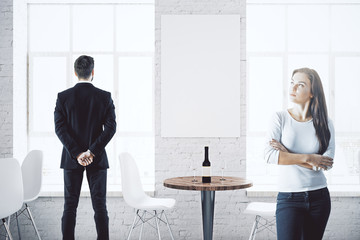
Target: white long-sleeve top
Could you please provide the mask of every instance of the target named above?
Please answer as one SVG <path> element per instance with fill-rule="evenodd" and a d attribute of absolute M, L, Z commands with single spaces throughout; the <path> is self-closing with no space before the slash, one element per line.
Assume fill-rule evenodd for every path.
<path fill-rule="evenodd" d="M 267 139 L 265 151 L 265 159 L 267 163 L 278 164 L 279 156 L 279 150 L 276 150 L 270 146 L 269 142 L 274 139 L 282 143 L 291 153 L 308 154 L 316 154 L 319 150 L 319 142 L 317 138 L 312 119 L 306 122 L 300 122 L 294 119 L 287 110 L 279 112 L 276 112 L 273 117 L 270 124 L 269 131 L 267 135 Z M 327 186 L 326 178 L 323 171 L 316 171 L 302 167 L 298 165 L 278 165 L 279 169 L 278 187 L 278 191 L 283 192 L 298 192 L 315 190 L 323 188 Z M 326 151 L 323 155 L 334 159 L 335 149 L 335 136 L 333 122 L 329 119 L 328 124 L 331 135 L 329 145 Z"/>

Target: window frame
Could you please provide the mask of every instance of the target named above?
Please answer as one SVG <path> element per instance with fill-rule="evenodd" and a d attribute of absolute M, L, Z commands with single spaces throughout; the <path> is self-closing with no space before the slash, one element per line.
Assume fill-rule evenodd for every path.
<path fill-rule="evenodd" d="M 329 89 L 329 93 L 327 101 L 328 111 L 329 117 L 335 122 L 336 111 L 335 108 L 335 60 L 340 57 L 360 57 L 360 52 L 352 51 L 354 52 L 338 51 L 332 50 L 331 41 L 331 23 L 329 26 L 329 46 L 327 51 L 310 52 L 312 51 L 290 51 L 288 48 L 287 26 L 285 25 L 285 44 L 284 51 L 247 51 L 247 92 L 248 95 L 250 92 L 249 83 L 250 79 L 249 76 L 249 59 L 253 57 L 278 57 L 283 59 L 283 74 L 282 109 L 286 109 L 289 103 L 287 95 L 288 89 L 289 75 L 290 77 L 288 58 L 291 55 L 300 55 L 304 54 L 328 55 L 328 72 L 329 80 L 328 85 Z M 292 0 L 288 1 L 280 1 L 272 0 L 264 1 L 249 0 L 247 2 L 247 6 L 285 6 L 285 19 L 284 24 L 288 23 L 288 6 L 297 5 L 314 5 L 327 6 L 328 10 L 330 24 L 332 15 L 331 17 L 332 6 L 337 5 L 347 5 L 351 4 L 360 6 L 360 1 L 345 1 L 345 2 L 325 0 L 305 1 L 296 1 Z M 359 178 L 355 184 L 346 184 L 346 191 L 341 188 L 344 184 L 338 184 L 330 181 L 333 177 L 330 171 L 328 177 L 329 184 L 329 188 L 341 194 L 339 196 L 360 196 L 360 183 Z M 251 196 L 274 196 L 276 184 L 265 184 L 266 181 L 262 180 L 258 187 L 248 190 Z M 354 132 L 336 131 L 336 139 L 340 139 L 347 138 L 350 142 L 360 138 L 360 132 Z M 266 131 L 251 131 L 247 130 L 247 137 L 257 137 L 265 139 L 266 135 Z M 345 176 L 350 180 L 355 178 L 351 175 Z M 247 122 L 249 122 L 249 109 L 247 112 Z M 247 104 L 249 107 L 249 94 L 247 97 Z M 267 175 L 262 178 L 264 179 L 270 174 L 267 169 Z M 247 173 L 250 179 L 249 169 L 247 169 Z M 266 164 L 264 159 L 264 164 Z"/>
<path fill-rule="evenodd" d="M 66 58 L 66 68 L 67 73 L 66 88 L 73 87 L 73 57 L 84 52 L 77 52 L 72 49 L 73 44 L 72 39 L 71 26 L 69 30 L 69 51 L 53 52 L 42 52 L 30 51 L 29 26 L 29 7 L 36 4 L 41 5 L 69 5 L 70 9 L 70 25 L 73 25 L 72 18 L 72 10 L 73 6 L 84 4 L 97 5 L 111 5 L 116 13 L 117 6 L 132 5 L 149 6 L 153 6 L 155 11 L 155 0 L 137 0 L 133 1 L 127 0 L 107 0 L 103 1 L 97 0 L 20 0 L 14 2 L 14 95 L 13 93 L 14 131 L 13 150 L 14 156 L 21 163 L 29 150 L 29 140 L 33 137 L 57 137 L 54 132 L 36 132 L 32 127 L 33 119 L 31 113 L 33 101 L 31 90 L 33 68 L 32 63 L 34 58 L 48 56 L 53 57 L 60 56 Z M 155 71 L 154 67 L 155 53 L 155 46 L 153 51 L 136 51 L 128 52 L 118 51 L 116 47 L 116 14 L 114 14 L 114 42 L 112 51 L 98 51 L 86 52 L 86 54 L 106 55 L 110 53 L 113 57 L 114 69 L 113 81 L 114 87 L 112 97 L 116 106 L 119 101 L 118 84 L 118 59 L 121 57 L 146 57 L 151 59 L 152 63 L 152 90 L 152 127 L 151 131 L 129 131 L 117 132 L 112 140 L 114 151 L 114 157 L 117 159 L 115 147 L 117 142 L 122 137 L 149 137 L 155 139 L 155 115 L 154 111 L 155 97 L 154 91 L 155 87 Z M 63 196 L 63 183 L 61 177 L 61 184 L 49 184 L 43 183 L 43 189 L 40 196 Z M 121 184 L 108 184 L 109 196 L 121 196 Z M 154 190 L 155 186 L 155 170 L 150 177 L 152 179 L 150 184 L 144 183 L 144 189 L 151 194 Z M 82 188 L 82 195 L 89 195 L 89 188 Z M 116 115 L 119 116 L 119 109 L 116 109 Z M 153 33 L 155 37 L 155 28 Z"/>

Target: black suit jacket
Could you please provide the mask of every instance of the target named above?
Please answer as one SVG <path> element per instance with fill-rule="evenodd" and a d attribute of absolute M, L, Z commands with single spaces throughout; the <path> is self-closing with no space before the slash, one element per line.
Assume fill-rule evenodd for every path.
<path fill-rule="evenodd" d="M 95 155 L 93 163 L 87 167 L 92 168 L 105 169 L 109 167 L 106 151 L 105 147 L 114 135 L 116 130 L 115 109 L 110 93 L 97 88 L 90 83 L 78 83 L 73 87 L 68 89 L 58 94 L 54 115 L 55 125 L 55 131 L 63 146 L 61 161 L 61 168 L 66 169 L 79 169 L 84 168 L 77 161 L 76 157 L 81 153 L 89 150 Z"/>

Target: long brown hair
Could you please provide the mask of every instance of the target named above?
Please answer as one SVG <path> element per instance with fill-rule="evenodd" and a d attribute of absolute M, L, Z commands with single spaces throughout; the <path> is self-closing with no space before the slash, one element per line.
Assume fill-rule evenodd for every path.
<path fill-rule="evenodd" d="M 293 71 L 292 77 L 296 73 L 302 73 L 306 74 L 311 83 L 311 92 L 313 96 L 310 103 L 310 112 L 312 116 L 313 120 L 313 124 L 316 131 L 316 135 L 320 145 L 319 150 L 319 154 L 323 154 L 327 149 L 329 144 L 330 138 L 330 133 L 328 125 L 328 118 L 327 107 L 325 97 L 321 80 L 318 74 L 315 70 L 307 68 L 301 68 Z"/>

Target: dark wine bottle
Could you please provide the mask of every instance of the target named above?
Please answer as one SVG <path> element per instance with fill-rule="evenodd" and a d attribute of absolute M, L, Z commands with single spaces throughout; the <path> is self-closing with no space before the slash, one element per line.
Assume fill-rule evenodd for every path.
<path fill-rule="evenodd" d="M 207 146 L 205 146 L 205 156 L 204 160 L 202 164 L 202 182 L 205 183 L 211 183 L 211 164 L 209 160 L 208 151 L 209 147 Z"/>

